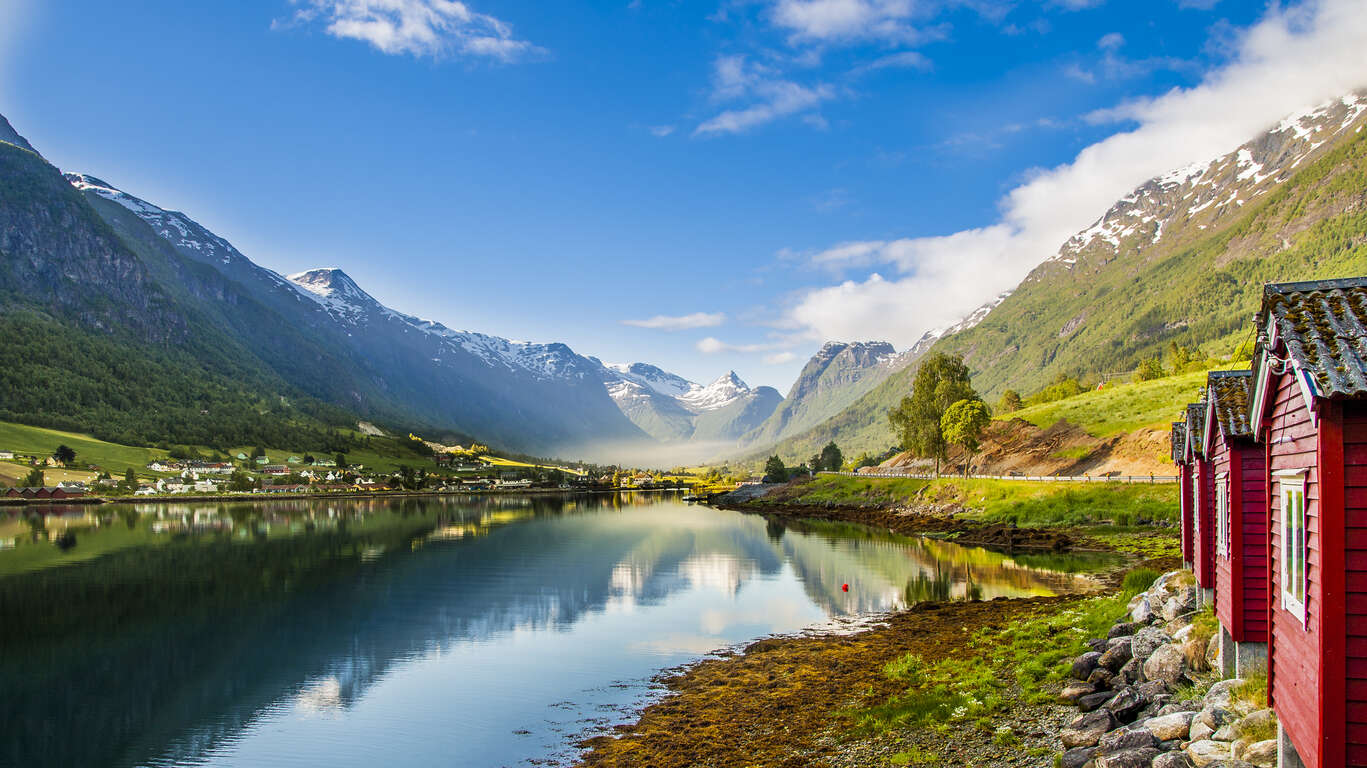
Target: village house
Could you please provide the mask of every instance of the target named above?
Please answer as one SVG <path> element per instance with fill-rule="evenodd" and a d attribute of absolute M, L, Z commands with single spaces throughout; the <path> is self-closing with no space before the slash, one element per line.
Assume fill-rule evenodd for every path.
<path fill-rule="evenodd" d="M 1280 722 L 1281 764 L 1328 768 L 1367 764 L 1367 364 L 1367 278 L 1266 285 L 1258 321 L 1251 414 L 1252 428 L 1265 447 L 1271 525 L 1269 574 L 1270 578 L 1269 696 Z"/>
<path fill-rule="evenodd" d="M 1193 546 L 1192 535 L 1193 513 L 1192 468 L 1186 458 L 1186 422 L 1173 422 L 1171 433 L 1171 459 L 1178 468 L 1179 488 L 1179 522 L 1182 560 L 1184 568 L 1190 570 L 1193 566 Z"/>
<path fill-rule="evenodd" d="M 7 489 L 4 495 L 8 498 L 43 499 L 52 499 L 59 500 L 85 497 L 86 493 L 84 489 L 70 489 L 60 486 L 54 487 L 17 487 Z"/>
<path fill-rule="evenodd" d="M 1208 375 L 1205 422 L 1202 445 L 1214 471 L 1214 501 L 1215 613 L 1220 625 L 1220 662 L 1224 676 L 1235 677 L 1266 665 L 1268 618 L 1266 609 L 1268 590 L 1267 554 L 1268 526 L 1265 487 L 1265 459 L 1263 446 L 1254 442 L 1248 417 L 1252 383 L 1252 371 L 1215 371 Z"/>
<path fill-rule="evenodd" d="M 15 457 L 15 453 L 12 451 L 4 450 L 0 450 L 0 460 L 13 460 Z"/>
<path fill-rule="evenodd" d="M 1205 424 L 1206 402 L 1200 402 L 1187 405 L 1185 458 L 1191 472 L 1189 493 L 1192 512 L 1192 568 L 1203 604 L 1212 601 L 1215 584 L 1214 563 L 1213 509 L 1214 497 L 1214 470 L 1203 449 L 1202 440 Z"/>

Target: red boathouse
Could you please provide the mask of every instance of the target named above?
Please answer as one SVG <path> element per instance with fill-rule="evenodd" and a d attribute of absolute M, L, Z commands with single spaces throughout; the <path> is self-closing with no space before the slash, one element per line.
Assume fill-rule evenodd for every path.
<path fill-rule="evenodd" d="M 1238 677 L 1266 665 L 1268 621 L 1267 602 L 1268 589 L 1267 554 L 1268 522 L 1265 489 L 1266 480 L 1264 446 L 1255 442 L 1248 418 L 1252 383 L 1252 371 L 1215 371 L 1208 375 L 1203 445 L 1213 471 L 1213 528 L 1215 592 L 1215 613 L 1221 627 L 1220 664 L 1224 677 Z"/>
<path fill-rule="evenodd" d="M 1189 494 L 1192 511 L 1192 568 L 1203 605 L 1213 599 L 1213 591 L 1215 587 L 1213 533 L 1214 471 L 1202 444 L 1206 411 L 1206 402 L 1199 402 L 1188 405 L 1187 410 L 1185 455 L 1191 474 Z"/>
<path fill-rule="evenodd" d="M 1265 448 L 1271 531 L 1269 539 L 1269 693 L 1280 724 L 1281 764 L 1328 768 L 1367 765 L 1367 362 L 1367 278 L 1266 285 L 1258 322 L 1259 337 L 1255 355 L 1251 426 Z"/>
<path fill-rule="evenodd" d="M 1186 458 L 1186 422 L 1173 422 L 1171 432 L 1171 451 L 1172 459 L 1178 470 L 1180 492 L 1179 496 L 1181 551 L 1183 566 L 1189 570 L 1193 567 L 1192 522 L 1193 509 L 1192 504 L 1192 472 L 1190 464 Z"/>

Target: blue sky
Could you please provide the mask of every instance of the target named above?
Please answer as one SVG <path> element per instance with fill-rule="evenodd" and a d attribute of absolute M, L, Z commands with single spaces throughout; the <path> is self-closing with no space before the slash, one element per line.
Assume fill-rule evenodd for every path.
<path fill-rule="evenodd" d="M 955 319 L 1018 279 L 1133 186 L 1168 167 L 1228 150 L 1301 102 L 1363 83 L 1353 2 L 1334 0 L 1275 8 L 1234 0 L 1019 0 L 719 0 L 577 4 L 498 0 L 244 0 L 230 4 L 145 0 L 132 6 L 100 0 L 0 0 L 0 110 L 59 168 L 84 171 L 167 208 L 183 210 L 264 265 L 284 273 L 339 265 L 386 305 L 458 327 L 536 341 L 560 341 L 608 361 L 650 361 L 704 382 L 734 367 L 748 382 L 786 389 L 806 358 L 827 338 L 888 339 L 903 348 L 923 330 Z M 1267 95 L 1267 72 L 1294 70 Z"/>

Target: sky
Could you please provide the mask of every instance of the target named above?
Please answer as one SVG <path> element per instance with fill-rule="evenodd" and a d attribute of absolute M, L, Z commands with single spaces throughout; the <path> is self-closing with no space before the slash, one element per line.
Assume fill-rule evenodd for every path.
<path fill-rule="evenodd" d="M 165 208 L 184 211 L 261 264 L 285 274 L 323 266 L 341 267 L 380 302 L 458 328 L 535 341 L 559 341 L 609 362 L 651 362 L 703 383 L 733 369 L 749 383 L 787 390 L 804 362 L 824 341 L 887 340 L 903 350 L 928 329 L 949 324 L 1018 281 L 1135 186 L 1172 168 L 1227 153 L 1288 113 L 1367 84 L 1367 19 L 1358 0 L 1324 0 L 1269 4 L 1231 0 L 725 0 L 558 3 L 509 0 L 241 0 L 228 4 L 157 0 L 0 0 L 0 110 L 55 166 L 91 174 Z"/>

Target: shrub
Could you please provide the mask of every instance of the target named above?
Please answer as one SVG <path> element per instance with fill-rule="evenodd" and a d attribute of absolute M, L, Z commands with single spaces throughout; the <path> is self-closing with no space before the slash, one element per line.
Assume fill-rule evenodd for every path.
<path fill-rule="evenodd" d="M 1127 598 L 1131 597 L 1147 590 L 1161 574 L 1156 570 L 1149 568 L 1136 568 L 1125 575 L 1122 586 L 1123 591 Z"/>

